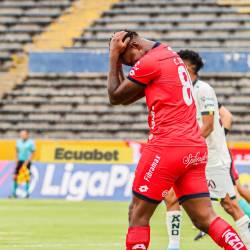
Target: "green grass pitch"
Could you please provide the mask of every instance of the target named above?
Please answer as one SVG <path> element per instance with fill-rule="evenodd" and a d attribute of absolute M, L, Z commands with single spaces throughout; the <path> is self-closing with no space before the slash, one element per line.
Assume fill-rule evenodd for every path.
<path fill-rule="evenodd" d="M 74 202 L 47 200 L 36 201 L 32 200 L 2 200 L 0 203 L 0 250 L 10 250 L 14 249 L 21 250 L 37 250 L 41 249 L 46 250 L 124 250 L 124 239 L 127 228 L 127 211 L 128 203 L 124 202 Z M 165 213 L 163 203 L 158 209 L 152 220 L 152 234 L 150 250 L 166 250 L 167 242 L 165 223 Z M 194 228 L 185 214 L 182 229 L 181 249 L 202 250 L 214 250 L 218 249 L 208 237 L 198 242 L 194 242 L 193 239 L 197 232 Z M 227 220 L 228 218 L 222 210 L 216 206 L 216 210 Z M 232 219 L 228 220 L 232 223 Z"/>

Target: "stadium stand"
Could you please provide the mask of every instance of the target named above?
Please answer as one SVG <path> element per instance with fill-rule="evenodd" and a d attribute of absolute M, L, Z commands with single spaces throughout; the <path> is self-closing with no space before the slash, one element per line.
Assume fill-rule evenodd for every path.
<path fill-rule="evenodd" d="M 30 0 L 25 0 L 21 1 L 15 0 L 0 1 L 0 48 L 1 52 L 0 57 L 0 65 L 1 63 L 0 71 L 4 71 L 8 70 L 11 65 L 13 54 L 22 53 L 24 45 L 32 43 L 32 38 L 36 35 L 44 31 L 45 27 L 49 25 L 54 20 L 61 15 L 62 11 L 70 7 L 72 0 L 58 0 L 54 1 Z"/>
<path fill-rule="evenodd" d="M 1 112 L 0 119 L 0 132 L 2 136 L 9 137 L 13 137 L 22 127 L 31 130 L 37 137 L 76 138 L 88 139 L 93 138 L 98 139 L 102 138 L 117 139 L 141 139 L 146 138 L 147 132 L 147 110 L 143 100 L 136 103 L 133 107 L 119 106 L 114 107 L 109 105 L 106 90 L 106 74 L 95 73 L 91 74 L 33 74 L 21 85 L 17 85 L 15 89 L 8 94 L 0 103 Z M 235 115 L 235 122 L 230 139 L 239 139 L 244 140 L 249 138 L 249 129 L 250 115 L 249 102 L 250 89 L 249 85 L 250 75 L 235 74 L 229 73 L 225 74 L 204 74 L 203 79 L 209 81 L 215 88 L 220 102 L 226 105 Z"/>
<path fill-rule="evenodd" d="M 127 28 L 134 29 L 144 36 L 150 39 L 159 40 L 167 43 L 174 48 L 198 48 L 207 49 L 211 48 L 220 50 L 231 49 L 249 50 L 250 18 L 249 14 L 241 14 L 237 13 L 237 9 L 229 5 L 219 5 L 214 1 L 210 0 L 202 1 L 195 0 L 185 1 L 181 0 L 169 1 L 157 0 L 153 1 L 139 0 L 137 1 L 126 1 L 115 4 L 111 10 L 104 12 L 102 18 L 96 21 L 94 25 L 84 31 L 81 37 L 75 38 L 75 44 L 74 48 L 81 49 L 90 49 L 97 48 L 102 49 L 106 48 L 110 33 L 122 27 Z"/>
<path fill-rule="evenodd" d="M 146 114 L 147 110 L 143 100 L 131 107 L 113 107 L 108 104 L 106 89 L 106 76 L 102 73 L 87 74 L 30 74 L 24 82 L 5 94 L 3 99 L 0 103 L 0 137 L 16 137 L 18 131 L 22 128 L 28 128 L 36 137 L 90 139 L 146 139 L 147 133 Z M 239 51 L 249 51 L 250 29 L 250 14 L 239 13 L 237 8 L 231 3 L 218 3 L 212 0 L 205 0 L 201 1 L 195 0 L 186 1 L 180 0 L 132 0 L 115 3 L 111 9 L 103 12 L 102 16 L 89 27 L 84 29 L 78 37 L 74 38 L 72 45 L 63 44 L 65 49 L 73 51 L 84 50 L 106 50 L 110 34 L 116 30 L 123 28 L 135 29 L 144 36 L 165 42 L 171 45 L 176 49 L 183 48 L 190 48 L 198 50 Z M 219 97 L 219 101 L 226 105 L 235 115 L 235 123 L 229 139 L 236 140 L 249 140 L 250 136 L 248 123 L 250 122 L 249 100 L 250 90 L 250 74 L 226 73 L 219 74 L 204 74 L 203 79 L 208 81 L 214 86 Z"/>

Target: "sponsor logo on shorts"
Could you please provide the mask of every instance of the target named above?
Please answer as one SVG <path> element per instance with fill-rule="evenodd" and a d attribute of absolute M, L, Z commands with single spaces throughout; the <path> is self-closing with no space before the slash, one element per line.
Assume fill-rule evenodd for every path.
<path fill-rule="evenodd" d="M 216 189 L 216 182 L 215 184 L 214 180 L 207 180 L 207 184 L 209 188 L 214 189 Z"/>
<path fill-rule="evenodd" d="M 180 232 L 181 216 L 182 215 L 173 215 L 171 221 L 171 235 L 174 236 L 178 236 Z"/>
<path fill-rule="evenodd" d="M 131 248 L 133 249 L 131 250 L 146 250 L 147 249 L 145 245 L 146 244 L 137 244 Z"/>
<path fill-rule="evenodd" d="M 168 190 L 164 190 L 162 193 L 162 196 L 163 198 L 167 196 L 168 194 Z"/>
<path fill-rule="evenodd" d="M 243 243 L 240 239 L 237 234 L 231 231 L 231 229 L 228 229 L 227 231 L 223 233 L 222 238 L 224 238 L 226 243 L 231 246 L 234 250 L 239 250 L 244 248 L 244 244 Z"/>
<path fill-rule="evenodd" d="M 145 174 L 144 179 L 145 180 L 148 182 L 150 182 L 150 180 L 152 177 L 154 173 L 156 168 L 158 165 L 160 161 L 160 158 L 162 158 L 158 155 L 156 155 L 152 163 L 151 164 L 149 169 L 147 173 Z"/>
<path fill-rule="evenodd" d="M 140 186 L 139 191 L 143 193 L 148 191 L 149 189 L 149 187 L 145 185 L 144 186 Z"/>
<path fill-rule="evenodd" d="M 185 168 L 203 163 L 206 163 L 207 161 L 207 153 L 203 153 L 205 154 L 202 156 L 201 156 L 200 152 L 197 152 L 195 155 L 191 154 L 188 155 L 183 158 L 183 162 L 185 166 Z"/>

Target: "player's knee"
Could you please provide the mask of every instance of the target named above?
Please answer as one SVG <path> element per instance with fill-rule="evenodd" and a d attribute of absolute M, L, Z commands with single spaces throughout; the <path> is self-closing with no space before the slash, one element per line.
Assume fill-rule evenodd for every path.
<path fill-rule="evenodd" d="M 141 207 L 137 204 L 132 203 L 129 207 L 129 224 L 131 227 L 134 226 L 145 226 L 149 225 L 149 223 L 150 217 L 146 211 L 142 211 Z"/>
<path fill-rule="evenodd" d="M 214 209 L 209 209 L 206 211 L 201 211 L 195 216 L 191 218 L 193 223 L 195 227 L 202 231 L 207 233 L 209 229 L 211 223 L 216 217 L 217 216 L 213 210 Z"/>
<path fill-rule="evenodd" d="M 131 222 L 133 211 L 134 205 L 132 201 L 129 206 L 129 210 L 128 214 L 129 224 Z"/>
<path fill-rule="evenodd" d="M 208 220 L 204 220 L 204 221 L 197 219 L 192 219 L 192 221 L 195 227 L 204 232 L 208 232 L 209 226 L 210 224 Z"/>
<path fill-rule="evenodd" d="M 149 216 L 145 213 L 141 213 L 138 211 L 138 207 L 133 207 L 131 212 L 129 216 L 129 220 L 130 226 L 144 226 L 149 225 Z"/>
<path fill-rule="evenodd" d="M 165 196 L 165 201 L 168 211 L 179 210 L 180 210 L 180 208 L 178 200 L 173 190 L 172 189 L 166 197 Z"/>

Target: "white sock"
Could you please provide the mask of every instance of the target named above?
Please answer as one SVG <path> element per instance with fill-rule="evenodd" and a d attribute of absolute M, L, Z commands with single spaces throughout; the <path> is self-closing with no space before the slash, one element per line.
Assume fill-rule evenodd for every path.
<path fill-rule="evenodd" d="M 166 222 L 169 239 L 169 243 L 168 248 L 171 249 L 179 249 L 180 247 L 180 233 L 181 225 L 182 215 L 181 211 L 171 211 L 166 213 Z"/>
<path fill-rule="evenodd" d="M 240 237 L 241 235 L 243 241 L 246 245 L 249 250 L 250 248 L 250 218 L 246 215 L 244 216 L 237 221 L 236 220 L 236 225 L 239 230 L 240 234 Z"/>

